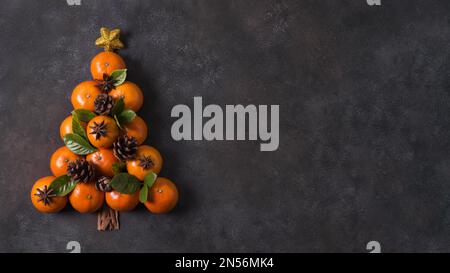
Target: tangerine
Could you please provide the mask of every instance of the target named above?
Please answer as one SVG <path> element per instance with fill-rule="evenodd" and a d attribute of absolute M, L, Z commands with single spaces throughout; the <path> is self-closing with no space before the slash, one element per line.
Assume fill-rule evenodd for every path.
<path fill-rule="evenodd" d="M 110 208 L 111 208 L 118 211 L 128 211 L 132 210 L 138 205 L 139 201 L 139 191 L 134 192 L 136 193 L 130 194 L 126 194 L 118 192 L 113 190 L 113 191 L 105 193 L 106 202 Z"/>
<path fill-rule="evenodd" d="M 109 51 L 105 51 L 98 54 L 92 59 L 90 67 L 91 72 L 93 79 L 98 80 L 103 80 L 103 75 L 105 74 L 109 76 L 114 70 L 125 69 L 126 67 L 124 60 L 117 54 Z"/>
<path fill-rule="evenodd" d="M 178 203 L 179 195 L 177 188 L 173 182 L 166 178 L 158 177 L 149 191 L 148 196 L 148 201 L 144 203 L 144 204 L 149 211 L 155 213 L 166 213 L 172 210 L 176 205 Z"/>
<path fill-rule="evenodd" d="M 157 174 L 161 171 L 163 160 L 159 151 L 152 147 L 147 145 L 143 145 L 138 147 L 135 159 L 131 159 L 126 161 L 127 170 L 129 174 L 136 176 L 139 180 L 143 181 L 146 175 L 152 172 Z"/>
<path fill-rule="evenodd" d="M 116 101 L 123 97 L 125 107 L 126 109 L 130 109 L 136 112 L 142 107 L 143 103 L 143 94 L 139 86 L 134 83 L 127 81 L 124 82 L 124 83 L 120 85 L 115 87 L 108 95 L 112 96 Z"/>
<path fill-rule="evenodd" d="M 73 133 L 72 124 L 72 115 L 71 115 L 64 119 L 60 126 L 60 134 L 62 140 L 66 134 Z M 80 122 L 80 125 L 84 128 L 86 127 L 86 123 L 82 122 Z"/>
<path fill-rule="evenodd" d="M 67 167 L 70 162 L 74 162 L 78 159 L 82 159 L 82 157 L 71 152 L 66 146 L 63 146 L 59 148 L 52 154 L 50 161 L 50 168 L 54 176 L 58 177 L 59 176 L 67 174 Z"/>
<path fill-rule="evenodd" d="M 94 102 L 98 95 L 102 93 L 99 87 L 97 87 L 98 82 L 92 81 L 85 81 L 76 86 L 73 91 L 71 97 L 71 101 L 74 109 L 80 109 L 80 108 L 92 111 L 96 110 L 95 109 Z"/>
<path fill-rule="evenodd" d="M 137 145 L 141 145 L 146 140 L 148 133 L 148 129 L 147 125 L 143 119 L 138 116 L 136 116 L 132 121 L 124 125 L 123 128 L 126 134 L 129 136 L 136 138 L 137 142 Z"/>
<path fill-rule="evenodd" d="M 96 174 L 103 175 L 103 176 L 112 177 L 114 174 L 112 168 L 113 164 L 119 162 L 119 160 L 115 157 L 113 152 L 112 149 L 99 149 L 99 150 L 91 154 L 87 155 L 86 160 L 95 168 Z"/>
<path fill-rule="evenodd" d="M 44 213 L 53 213 L 58 212 L 66 206 L 67 202 L 67 196 L 56 196 L 53 192 L 49 187 L 50 185 L 56 177 L 52 176 L 47 176 L 41 178 L 36 181 L 32 188 L 30 195 L 32 203 L 37 210 Z"/>
<path fill-rule="evenodd" d="M 94 146 L 98 148 L 107 148 L 111 147 L 118 137 L 120 132 L 115 120 L 113 118 L 106 116 L 97 116 L 90 120 L 87 126 L 87 133 L 90 143 Z"/>
<path fill-rule="evenodd" d="M 81 213 L 91 213 L 96 211 L 101 208 L 104 202 L 104 193 L 100 191 L 95 188 L 95 182 L 88 182 L 86 183 L 79 183 L 75 186 L 74 190 L 70 193 L 69 198 L 70 203 L 74 209 Z"/>

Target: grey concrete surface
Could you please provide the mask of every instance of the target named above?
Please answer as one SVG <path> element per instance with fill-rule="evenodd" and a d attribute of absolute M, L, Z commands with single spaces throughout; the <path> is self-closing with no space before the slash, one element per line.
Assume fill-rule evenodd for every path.
<path fill-rule="evenodd" d="M 329 0 L 271 1 L 94 1 L 82 0 L 82 6 L 68 6 L 65 1 L 1 1 L 0 9 L 0 252 L 65 252 L 66 243 L 71 240 L 79 241 L 84 252 L 364 252 L 367 241 L 378 240 L 384 252 L 450 252 L 450 23 L 450 1 L 419 1 L 383 0 L 380 7 L 369 7 L 364 0 L 340 1 Z M 89 61 L 100 50 L 93 45 L 101 26 L 121 28 L 127 48 L 120 52 L 129 67 L 129 79 L 141 86 L 145 94 L 144 108 L 138 113 L 150 124 L 150 136 L 147 142 L 160 150 L 165 160 L 162 174 L 177 183 L 181 196 L 179 205 L 172 214 L 158 216 L 147 213 L 142 206 L 135 212 L 121 214 L 121 231 L 105 233 L 96 231 L 96 215 L 79 215 L 69 208 L 56 215 L 41 215 L 34 210 L 29 199 L 30 188 L 36 179 L 50 174 L 49 159 L 53 151 L 62 144 L 58 132 L 59 124 L 71 111 L 70 97 L 72 89 L 81 81 L 89 79 Z M 170 134 L 172 106 L 183 103 L 192 106 L 193 96 L 202 96 L 205 104 L 280 104 L 280 146 L 276 152 L 259 152 L 259 141 L 173 141 Z"/>

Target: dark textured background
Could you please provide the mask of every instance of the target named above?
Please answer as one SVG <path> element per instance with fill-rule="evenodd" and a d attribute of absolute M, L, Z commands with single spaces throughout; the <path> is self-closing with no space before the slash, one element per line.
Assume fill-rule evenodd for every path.
<path fill-rule="evenodd" d="M 342 1 L 218 1 L 82 1 L 82 6 L 70 7 L 63 1 L 2 1 L 0 8 L 0 251 L 37 252 L 64 252 L 68 240 L 80 241 L 83 252 L 186 252 L 256 251 L 261 252 L 364 252 L 367 241 L 378 240 L 385 252 L 412 251 L 450 251 L 450 76 L 450 1 L 414 1 L 382 0 L 382 7 L 369 7 L 364 0 Z M 129 67 L 129 79 L 141 86 L 145 93 L 145 104 L 139 114 L 150 123 L 150 136 L 147 142 L 160 150 L 165 160 L 162 173 L 177 183 L 181 196 L 179 205 L 172 214 L 158 216 L 147 213 L 143 207 L 134 212 L 121 214 L 122 229 L 118 232 L 102 233 L 96 231 L 96 215 L 80 215 L 69 208 L 56 215 L 41 215 L 34 210 L 29 199 L 29 190 L 36 179 L 50 174 L 48 163 L 51 153 L 62 144 L 59 135 L 59 124 L 71 111 L 70 97 L 72 89 L 80 82 L 90 78 L 89 61 L 100 50 L 92 45 L 101 26 L 121 28 L 128 48 L 120 52 Z M 193 96 L 203 96 L 204 104 L 280 104 L 280 146 L 276 152 L 259 152 L 259 142 L 239 141 L 173 141 L 170 134 L 172 106 L 182 103 L 192 105 Z"/>

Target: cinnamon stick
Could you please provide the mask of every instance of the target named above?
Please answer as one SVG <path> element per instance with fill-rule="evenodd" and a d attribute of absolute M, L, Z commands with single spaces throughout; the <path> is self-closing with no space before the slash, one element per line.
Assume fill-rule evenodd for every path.
<path fill-rule="evenodd" d="M 112 209 L 105 205 L 98 213 L 97 226 L 97 230 L 101 231 L 112 230 L 117 230 L 120 228 L 119 223 L 119 212 Z"/>

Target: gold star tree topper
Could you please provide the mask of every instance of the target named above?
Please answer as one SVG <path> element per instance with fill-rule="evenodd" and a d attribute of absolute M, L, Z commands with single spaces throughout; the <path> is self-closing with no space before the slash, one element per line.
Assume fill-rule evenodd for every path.
<path fill-rule="evenodd" d="M 110 30 L 105 27 L 101 27 L 100 32 L 101 36 L 95 41 L 95 44 L 100 47 L 103 47 L 105 51 L 113 51 L 116 49 L 120 49 L 124 47 L 124 45 L 120 40 L 120 29 L 116 29 Z"/>

